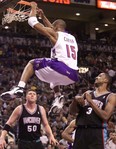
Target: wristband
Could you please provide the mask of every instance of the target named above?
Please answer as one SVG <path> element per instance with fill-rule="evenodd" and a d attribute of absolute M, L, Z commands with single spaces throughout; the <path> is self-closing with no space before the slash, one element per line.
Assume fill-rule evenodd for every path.
<path fill-rule="evenodd" d="M 7 124 L 5 124 L 3 130 L 6 130 L 8 132 L 12 129 L 11 126 L 10 126 Z"/>
<path fill-rule="evenodd" d="M 36 26 L 37 22 L 38 24 L 39 22 L 36 17 L 32 16 L 34 17 L 29 17 L 28 20 L 28 24 L 33 28 L 35 24 Z"/>

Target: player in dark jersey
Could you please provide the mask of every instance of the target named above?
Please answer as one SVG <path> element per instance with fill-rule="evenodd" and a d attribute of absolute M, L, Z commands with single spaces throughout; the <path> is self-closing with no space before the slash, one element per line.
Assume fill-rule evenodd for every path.
<path fill-rule="evenodd" d="M 43 146 L 40 140 L 41 132 L 40 134 L 41 124 L 43 124 L 43 126 L 48 137 L 49 141 L 50 144 L 55 145 L 57 144 L 57 142 L 54 137 L 53 135 L 47 119 L 45 109 L 41 106 L 36 104 L 37 97 L 37 93 L 36 92 L 32 90 L 28 90 L 26 94 L 26 102 L 24 105 L 20 105 L 17 107 L 15 109 L 10 117 L 6 123 L 2 132 L 0 139 L 0 149 L 4 149 L 4 148 L 6 144 L 5 139 L 6 135 L 11 128 L 14 123 L 18 120 L 19 127 L 18 138 L 18 149 L 43 149 Z"/>
<path fill-rule="evenodd" d="M 93 91 L 88 91 L 83 94 L 83 96 L 76 96 L 74 100 L 72 102 L 70 106 L 70 112 L 71 114 L 75 114 L 78 113 L 77 118 L 77 122 L 78 120 L 75 137 L 73 148 L 74 149 L 78 149 L 76 148 L 83 149 L 105 149 L 105 145 L 107 138 L 107 122 L 111 116 L 116 105 L 116 94 L 112 93 L 108 90 L 108 87 L 110 82 L 110 78 L 106 73 L 102 73 L 98 75 L 95 80 L 95 90 Z"/>

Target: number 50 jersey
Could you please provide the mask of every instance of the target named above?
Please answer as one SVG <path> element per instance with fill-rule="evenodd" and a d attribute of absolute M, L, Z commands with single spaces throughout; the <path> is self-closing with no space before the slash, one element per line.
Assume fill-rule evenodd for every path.
<path fill-rule="evenodd" d="M 39 139 L 41 135 L 40 129 L 41 121 L 41 112 L 40 114 L 39 106 L 37 105 L 34 112 L 32 113 L 29 112 L 28 109 L 26 109 L 25 105 L 22 105 L 22 113 L 19 119 L 19 137 L 18 135 L 19 140 L 31 141 Z"/>

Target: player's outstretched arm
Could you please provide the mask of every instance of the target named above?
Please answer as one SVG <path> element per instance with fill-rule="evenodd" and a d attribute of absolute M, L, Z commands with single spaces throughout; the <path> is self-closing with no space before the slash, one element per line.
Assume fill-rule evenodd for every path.
<path fill-rule="evenodd" d="M 4 130 L 1 132 L 0 141 L 0 149 L 5 149 L 6 145 L 5 136 L 6 138 L 7 133 L 8 132 Z"/>
<path fill-rule="evenodd" d="M 56 139 L 54 137 L 50 126 L 47 119 L 46 113 L 44 107 L 40 106 L 40 108 L 42 119 L 42 123 L 44 127 L 44 129 L 46 133 L 47 137 L 48 135 L 49 142 L 51 145 L 56 146 L 58 145 L 58 143 Z"/>
<path fill-rule="evenodd" d="M 6 123 L 1 133 L 0 140 L 0 149 L 5 149 L 6 143 L 5 139 L 7 134 L 12 128 L 11 129 L 12 126 L 16 121 L 19 117 L 20 115 L 21 110 L 21 106 L 19 106 L 16 108 L 15 109 Z"/>
<path fill-rule="evenodd" d="M 37 5 L 35 2 L 31 2 L 31 10 L 28 20 L 28 24 L 37 31 L 41 34 L 47 37 L 48 37 L 52 44 L 53 45 L 55 45 L 56 41 L 57 41 L 58 35 L 54 30 L 54 29 L 50 27 L 46 27 L 41 23 L 38 21 L 36 16 L 37 14 L 37 8 L 38 10 Z"/>
<path fill-rule="evenodd" d="M 75 97 L 69 107 L 69 110 L 70 114 L 75 115 L 78 113 L 79 113 L 80 107 L 84 106 L 85 102 L 83 96 L 75 96 Z"/>
<path fill-rule="evenodd" d="M 72 143 L 74 142 L 74 140 L 71 135 L 72 135 L 72 133 L 74 130 L 76 126 L 76 119 L 75 119 L 70 122 L 70 123 L 65 129 L 62 133 L 62 138 L 63 138 L 69 142 Z"/>
<path fill-rule="evenodd" d="M 35 17 L 37 14 L 37 3 L 35 2 L 30 2 L 31 6 L 31 10 L 29 16 L 30 17 Z"/>
<path fill-rule="evenodd" d="M 98 116 L 104 120 L 104 121 L 108 121 L 112 114 L 116 106 L 116 94 L 112 93 L 108 96 L 108 101 L 107 102 L 104 110 L 100 109 L 93 101 L 90 94 L 88 93 L 86 93 L 86 99 L 89 104 Z"/>
<path fill-rule="evenodd" d="M 31 11 L 29 17 L 36 17 L 38 14 L 39 18 L 40 16 L 45 26 L 48 27 L 53 28 L 53 26 L 49 20 L 48 20 L 43 11 L 43 10 L 37 7 L 37 3 L 33 2 L 31 2 Z M 34 21 L 35 23 L 36 25 L 36 21 Z M 37 22 L 40 23 L 42 25 L 39 21 Z"/>
<path fill-rule="evenodd" d="M 53 26 L 46 16 L 45 15 L 45 14 L 42 9 L 37 8 L 37 14 L 42 20 L 45 26 L 48 27 L 53 28 Z"/>

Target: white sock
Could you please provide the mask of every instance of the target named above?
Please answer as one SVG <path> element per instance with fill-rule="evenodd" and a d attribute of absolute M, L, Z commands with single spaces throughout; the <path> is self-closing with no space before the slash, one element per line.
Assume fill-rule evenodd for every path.
<path fill-rule="evenodd" d="M 56 93 L 55 93 L 54 97 L 55 95 L 55 98 L 62 95 L 60 94 L 62 93 L 58 92 Z"/>
<path fill-rule="evenodd" d="M 21 81 L 19 81 L 18 86 L 24 88 L 25 88 L 26 84 L 25 82 Z"/>

